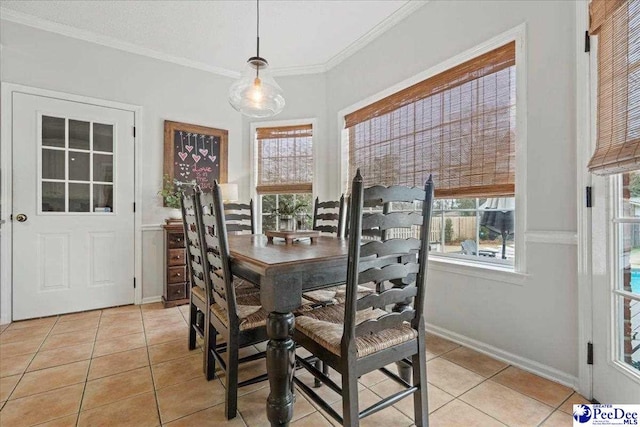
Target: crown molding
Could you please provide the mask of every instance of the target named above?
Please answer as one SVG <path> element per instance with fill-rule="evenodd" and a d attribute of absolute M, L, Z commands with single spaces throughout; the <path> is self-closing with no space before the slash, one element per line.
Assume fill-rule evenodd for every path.
<path fill-rule="evenodd" d="M 192 68 L 209 72 L 234 79 L 240 77 L 241 73 L 235 71 L 182 57 L 172 55 L 119 40 L 112 37 L 98 34 L 94 32 L 51 21 L 0 6 L 0 19 L 59 34 L 65 36 L 109 47 L 123 51 L 148 57 Z M 324 73 L 338 65 L 417 10 L 426 4 L 430 0 L 409 0 L 392 14 L 378 24 L 357 40 L 335 55 L 325 63 L 307 66 L 297 66 L 277 68 L 271 68 L 274 76 L 287 76 Z"/>
<path fill-rule="evenodd" d="M 181 57 L 168 54 L 119 40 L 109 36 L 102 35 L 89 31 L 43 19 L 32 15 L 19 12 L 0 6 L 0 19 L 59 34 L 65 36 L 109 47 L 123 51 L 153 58 L 159 60 L 213 73 L 223 76 L 234 78 L 238 78 L 241 74 L 238 72 Z"/>

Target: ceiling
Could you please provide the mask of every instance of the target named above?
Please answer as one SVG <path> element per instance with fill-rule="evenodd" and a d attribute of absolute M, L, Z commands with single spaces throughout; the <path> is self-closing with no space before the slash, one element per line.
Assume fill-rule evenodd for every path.
<path fill-rule="evenodd" d="M 121 49 L 232 76 L 241 71 L 248 57 L 255 55 L 256 5 L 254 1 L 234 0 L 198 1 L 25 1 L 3 0 L 0 18 L 91 41 Z M 298 74 L 327 71 L 424 4 L 425 0 L 296 0 L 262 0 L 260 4 L 260 24 L 261 56 L 265 57 L 277 74 Z"/>

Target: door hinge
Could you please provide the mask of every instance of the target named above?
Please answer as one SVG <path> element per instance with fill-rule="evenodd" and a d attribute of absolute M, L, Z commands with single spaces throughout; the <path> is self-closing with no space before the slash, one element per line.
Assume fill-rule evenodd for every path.
<path fill-rule="evenodd" d="M 137 203 L 133 202 L 133 211 L 135 214 L 136 210 L 136 204 Z"/>
<path fill-rule="evenodd" d="M 592 342 L 588 342 L 587 345 L 587 364 L 589 365 L 593 365 L 593 344 Z"/>
<path fill-rule="evenodd" d="M 11 221 L 13 221 L 13 214 L 10 214 L 9 219 Z"/>
<path fill-rule="evenodd" d="M 136 128 L 137 127 L 133 126 L 133 136 L 135 139 L 136 135 Z"/>
<path fill-rule="evenodd" d="M 133 281 L 133 287 L 135 290 L 136 286 L 136 279 L 134 276 Z"/>
<path fill-rule="evenodd" d="M 589 53 L 590 51 L 590 38 L 589 31 L 585 31 L 585 44 L 584 51 L 585 53 Z"/>
<path fill-rule="evenodd" d="M 585 198 L 586 206 L 587 208 L 591 208 L 593 206 L 592 201 L 592 188 L 591 186 L 587 186 L 585 189 Z"/>

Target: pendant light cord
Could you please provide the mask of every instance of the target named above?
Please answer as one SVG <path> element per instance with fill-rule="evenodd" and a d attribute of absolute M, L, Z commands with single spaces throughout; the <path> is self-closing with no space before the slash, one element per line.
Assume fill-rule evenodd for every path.
<path fill-rule="evenodd" d="M 259 0 L 256 0 L 257 20 L 256 32 L 257 34 L 257 57 L 260 57 L 260 51 L 259 53 L 260 46 L 259 27 L 260 22 L 259 11 Z"/>

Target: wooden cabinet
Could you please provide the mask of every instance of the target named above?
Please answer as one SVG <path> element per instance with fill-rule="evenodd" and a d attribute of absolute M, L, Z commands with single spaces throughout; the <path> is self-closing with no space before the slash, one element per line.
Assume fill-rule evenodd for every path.
<path fill-rule="evenodd" d="M 165 267 L 164 276 L 164 294 L 162 300 L 165 307 L 172 307 L 178 305 L 189 303 L 189 293 L 190 289 L 188 275 L 188 270 L 186 264 L 186 257 L 185 240 L 182 222 L 172 222 L 164 225 L 164 263 Z"/>

